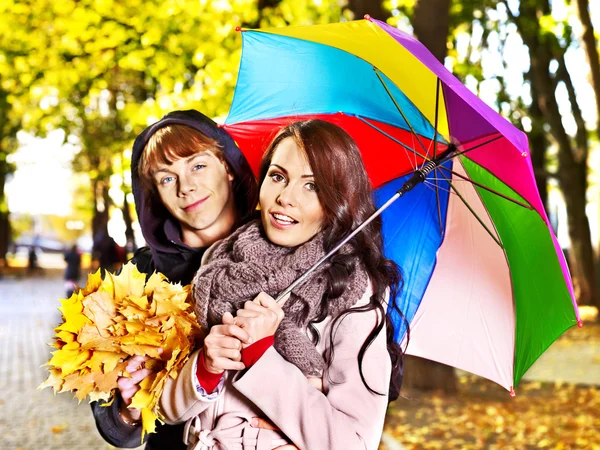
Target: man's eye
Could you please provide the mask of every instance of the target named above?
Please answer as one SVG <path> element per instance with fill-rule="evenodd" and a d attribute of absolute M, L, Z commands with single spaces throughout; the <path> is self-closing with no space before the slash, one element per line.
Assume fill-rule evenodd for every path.
<path fill-rule="evenodd" d="M 173 181 L 174 179 L 174 177 L 165 177 L 160 180 L 160 184 L 163 185 L 167 184 Z"/>
<path fill-rule="evenodd" d="M 194 164 L 193 170 L 195 171 L 200 170 L 206 167 L 206 165 L 202 164 L 196 164 L 195 166 Z"/>

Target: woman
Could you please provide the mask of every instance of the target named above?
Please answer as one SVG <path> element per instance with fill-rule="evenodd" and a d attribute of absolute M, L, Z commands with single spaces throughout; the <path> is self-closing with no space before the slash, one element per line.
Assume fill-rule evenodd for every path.
<path fill-rule="evenodd" d="M 397 268 L 382 255 L 381 223 L 375 220 L 333 257 L 287 300 L 283 308 L 264 292 L 245 304 L 234 319 L 230 311 L 223 313 L 222 324 L 212 326 L 202 349 L 190 359 L 177 379 L 167 384 L 159 404 L 167 424 L 185 422 L 184 441 L 192 448 L 276 448 L 292 441 L 299 449 L 377 449 L 380 440 L 388 399 L 397 397 L 399 389 L 402 355 L 399 345 L 393 341 L 393 328 L 386 314 L 388 287 L 394 295 L 400 281 Z M 235 293 L 245 284 L 255 288 L 261 284 L 260 278 L 271 280 L 292 267 L 300 274 L 348 233 L 375 211 L 370 184 L 356 144 L 341 128 L 326 122 L 313 120 L 291 124 L 279 133 L 267 150 L 260 169 L 260 199 L 262 226 L 251 223 L 211 250 L 203 260 L 217 266 L 223 262 L 223 251 L 254 266 L 255 270 L 232 288 Z M 289 362 L 272 343 L 279 338 L 284 311 L 292 313 L 295 321 L 309 337 L 323 361 L 322 376 L 316 379 L 311 371 L 300 371 L 296 363 Z M 306 293 L 306 285 L 317 286 L 318 298 L 312 305 L 297 299 Z M 265 416 L 275 425 L 274 430 L 253 428 L 254 416 Z M 210 298 L 195 309 L 200 317 L 212 314 L 208 309 L 215 297 Z M 213 281 L 221 284 L 226 273 L 234 274 L 229 266 L 223 272 L 215 271 Z M 201 269 L 195 281 L 206 283 L 205 275 L 211 269 Z M 270 284 L 276 291 L 282 288 L 279 281 Z M 206 287 L 195 284 L 195 296 Z M 296 347 L 284 345 L 291 354 Z"/>

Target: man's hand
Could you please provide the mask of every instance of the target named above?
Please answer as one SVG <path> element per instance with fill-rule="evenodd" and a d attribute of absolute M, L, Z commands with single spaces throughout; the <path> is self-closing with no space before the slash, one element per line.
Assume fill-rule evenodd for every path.
<path fill-rule="evenodd" d="M 119 412 L 123 420 L 127 423 L 131 424 L 137 422 L 141 419 L 141 410 L 132 408 L 126 408 L 131 404 L 134 394 L 140 389 L 139 384 L 145 378 L 153 373 L 153 371 L 144 367 L 145 362 L 151 358 L 140 356 L 134 356 L 129 359 L 126 369 L 131 376 L 130 378 L 122 377 L 118 377 L 117 384 L 123 401 L 123 405 Z"/>
<path fill-rule="evenodd" d="M 205 365 L 207 370 L 212 373 L 219 374 L 226 370 L 243 370 L 245 367 L 241 360 L 241 350 L 244 345 L 249 345 L 252 341 L 248 332 L 235 323 L 233 316 L 229 313 L 225 313 L 223 317 L 223 324 L 213 326 L 205 339 L 203 348 Z"/>
<path fill-rule="evenodd" d="M 289 298 L 289 295 L 278 304 L 272 297 L 262 291 L 254 300 L 245 302 L 244 308 L 237 311 L 235 322 L 249 334 L 254 342 L 266 337 L 274 335 L 285 315 L 282 307 Z"/>
<path fill-rule="evenodd" d="M 251 427 L 277 431 L 280 432 L 282 431 L 270 421 L 259 417 L 254 417 L 250 423 Z M 273 450 L 299 450 L 298 447 L 292 444 L 289 444 L 277 447 Z"/>

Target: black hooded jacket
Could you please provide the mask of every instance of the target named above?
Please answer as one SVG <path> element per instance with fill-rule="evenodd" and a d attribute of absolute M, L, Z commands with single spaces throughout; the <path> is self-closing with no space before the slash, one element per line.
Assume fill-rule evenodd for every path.
<path fill-rule="evenodd" d="M 172 112 L 164 116 L 161 120 L 146 128 L 136 139 L 133 146 L 131 167 L 133 191 L 137 215 L 147 246 L 139 249 L 132 259 L 140 271 L 150 274 L 155 270 L 162 272 L 173 282 L 190 283 L 199 266 L 205 247 L 193 248 L 186 245 L 181 241 L 181 231 L 178 221 L 168 212 L 157 194 L 152 195 L 144 188 L 138 173 L 138 168 L 144 148 L 152 135 L 162 127 L 176 124 L 188 126 L 217 141 L 222 148 L 224 156 L 234 176 L 233 186 L 237 210 L 242 223 L 252 216 L 256 205 L 257 197 L 256 183 L 247 161 L 229 134 L 209 118 L 194 110 Z M 103 407 L 96 403 L 91 403 L 97 427 L 103 438 L 114 447 L 132 448 L 140 446 L 141 426 L 131 426 L 124 423 L 118 413 L 122 401 L 118 396 L 110 407 Z M 183 431 L 183 424 L 174 426 L 159 425 L 156 433 L 150 434 L 146 443 L 146 450 L 186 449 L 182 441 Z"/>

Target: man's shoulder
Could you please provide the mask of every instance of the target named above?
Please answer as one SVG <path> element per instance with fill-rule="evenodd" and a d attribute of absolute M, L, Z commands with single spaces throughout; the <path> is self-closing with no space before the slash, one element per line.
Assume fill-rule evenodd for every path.
<path fill-rule="evenodd" d="M 130 262 L 134 263 L 139 271 L 145 273 L 150 273 L 154 271 L 155 267 L 152 251 L 149 247 L 145 246 L 136 250 Z"/>

